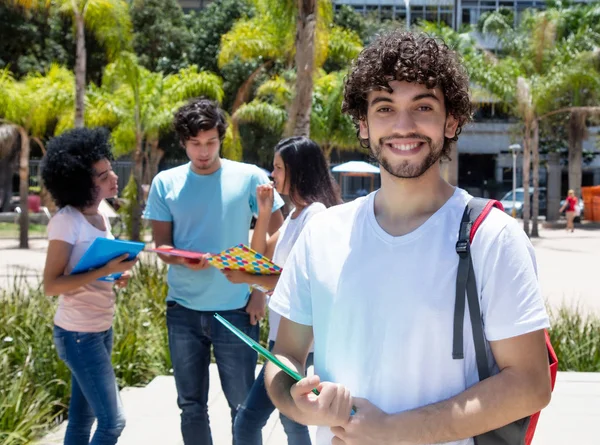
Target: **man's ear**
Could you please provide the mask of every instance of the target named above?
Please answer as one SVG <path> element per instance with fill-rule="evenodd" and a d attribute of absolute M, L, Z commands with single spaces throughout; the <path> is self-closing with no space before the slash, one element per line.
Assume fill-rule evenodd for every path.
<path fill-rule="evenodd" d="M 444 133 L 445 137 L 451 139 L 455 137 L 456 135 L 457 130 L 458 126 L 458 120 L 453 116 L 454 115 L 448 114 L 446 120 L 444 131 Z"/>
<path fill-rule="evenodd" d="M 368 125 L 366 121 L 366 118 L 363 118 L 359 120 L 359 135 L 361 139 L 365 139 L 368 140 L 369 138 L 369 132 Z"/>

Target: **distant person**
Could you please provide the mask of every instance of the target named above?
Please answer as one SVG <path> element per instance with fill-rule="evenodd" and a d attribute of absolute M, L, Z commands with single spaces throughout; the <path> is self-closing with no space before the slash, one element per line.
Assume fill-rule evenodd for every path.
<path fill-rule="evenodd" d="M 305 137 L 290 137 L 280 141 L 275 148 L 272 177 L 275 185 L 264 184 L 257 187 L 259 214 L 254 230 L 251 247 L 258 252 L 272 258 L 275 264 L 283 267 L 292 248 L 306 223 L 316 214 L 330 207 L 341 203 L 338 187 L 329 171 L 326 160 L 320 147 L 313 141 Z M 235 445 L 262 445 L 262 430 L 275 408 L 264 387 L 264 366 L 245 402 L 239 409 L 234 426 Z M 277 233 L 267 239 L 267 232 L 269 217 L 274 200 L 274 190 L 283 195 L 287 195 L 293 205 L 293 209 Z M 281 422 L 288 438 L 288 445 L 311 445 L 308 428 L 280 414 Z M 260 284 L 273 290 L 280 276 L 259 276 L 240 271 L 228 271 L 223 273 L 234 283 Z M 269 318 L 269 349 L 273 349 L 281 316 L 275 312 L 271 312 Z M 312 358 L 310 353 L 306 367 L 311 366 Z"/>
<path fill-rule="evenodd" d="M 572 189 L 568 191 L 568 195 L 566 199 L 565 203 L 560 210 L 561 214 L 564 210 L 566 216 L 567 222 L 566 230 L 574 233 L 574 219 L 575 219 L 578 202 L 578 200 L 573 190 Z"/>
<path fill-rule="evenodd" d="M 249 336 L 257 340 L 259 333 L 258 321 L 265 315 L 266 303 L 263 294 L 254 294 L 251 298 L 248 285 L 232 284 L 215 268 L 208 264 L 208 253 L 217 253 L 241 243 L 248 244 L 251 217 L 259 212 L 256 190 L 257 186 L 269 183 L 267 175 L 257 166 L 220 158 L 220 150 L 227 126 L 224 113 L 215 102 L 205 99 L 190 101 L 175 113 L 174 126 L 182 147 L 190 161 L 184 165 L 160 172 L 152 181 L 144 216 L 151 221 L 155 245 L 207 253 L 197 262 L 180 257 L 159 255 L 169 266 L 168 274 L 167 319 L 169 345 L 178 397 L 178 405 L 181 410 L 181 431 L 185 445 L 212 444 L 208 413 L 209 368 L 212 348 L 221 381 L 221 385 L 231 411 L 232 425 L 239 407 L 244 401 L 255 379 L 257 354 L 234 336 L 214 318 L 215 311 Z M 284 221 L 280 209 L 284 202 L 276 194 L 268 220 L 269 232 L 274 234 Z"/>
<path fill-rule="evenodd" d="M 100 201 L 118 195 L 118 179 L 111 166 L 112 155 L 108 132 L 101 129 L 80 128 L 65 133 L 49 141 L 42 165 L 42 179 L 60 210 L 51 218 L 48 227 L 49 243 L 43 277 L 44 292 L 48 296 L 59 295 L 59 303 L 54 319 L 54 341 L 58 355 L 72 372 L 72 385 L 67 428 L 64 441 L 65 445 L 93 444 L 98 445 L 115 445 L 125 425 L 125 421 L 114 371 L 111 362 L 113 339 L 112 325 L 115 311 L 115 295 L 112 282 L 98 281 L 99 278 L 115 273 L 124 273 L 115 285 L 122 288 L 128 284 L 130 270 L 136 261 L 126 261 L 127 255 L 114 259 L 99 269 L 74 275 L 68 275 L 95 239 L 100 237 L 114 239 L 108 218 L 99 211 Z M 97 419 L 97 426 L 91 443 L 90 434 L 93 421 Z"/>

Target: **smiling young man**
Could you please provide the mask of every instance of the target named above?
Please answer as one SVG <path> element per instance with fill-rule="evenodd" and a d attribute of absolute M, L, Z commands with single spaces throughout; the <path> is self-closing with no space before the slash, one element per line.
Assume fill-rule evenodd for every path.
<path fill-rule="evenodd" d="M 544 333 L 548 320 L 538 286 L 533 248 L 516 221 L 495 208 L 477 231 L 471 249 L 492 376 L 479 384 L 470 320 L 464 319 L 464 360 L 454 360 L 452 339 L 458 258 L 455 248 L 461 219 L 470 195 L 442 180 L 439 163 L 471 116 L 467 76 L 455 53 L 442 43 L 422 34 L 395 32 L 376 40 L 359 55 L 346 81 L 343 110 L 353 116 L 362 146 L 368 147 L 381 166 L 381 188 L 368 196 L 323 212 L 309 222 L 294 247 L 269 305 L 283 316 L 273 352 L 300 373 L 313 339 L 315 375 L 295 383 L 274 365 L 268 364 L 265 381 L 273 402 L 286 415 L 304 424 L 319 425 L 316 445 L 423 444 L 445 443 L 473 445 L 472 437 L 535 413 L 550 401 L 550 379 Z M 317 386 L 319 397 L 310 391 Z"/>
<path fill-rule="evenodd" d="M 212 344 L 224 394 L 230 407 L 233 421 L 239 405 L 243 403 L 254 381 L 257 354 L 242 343 L 212 316 L 217 311 L 226 319 L 251 337 L 258 339 L 258 322 L 264 316 L 265 306 L 264 296 L 256 292 L 249 298 L 249 287 L 244 284 L 232 284 L 216 268 L 210 267 L 206 256 L 196 263 L 180 257 L 161 255 L 162 260 L 169 264 L 168 278 L 167 321 L 170 350 L 181 413 L 181 429 L 185 445 L 208 444 L 212 442 L 207 410 L 209 379 L 210 350 Z M 212 101 L 202 99 L 190 102 L 175 113 L 175 129 L 190 161 L 186 164 L 160 173 L 153 180 L 144 217 L 152 222 L 153 235 L 156 245 L 207 253 L 217 253 L 238 244 L 248 244 L 252 214 L 258 214 L 256 186 L 270 182 L 264 172 L 255 166 L 220 158 L 220 147 L 226 131 L 226 123 L 223 111 Z M 268 232 L 275 233 L 284 221 L 281 213 L 282 199 L 276 194 Z"/>

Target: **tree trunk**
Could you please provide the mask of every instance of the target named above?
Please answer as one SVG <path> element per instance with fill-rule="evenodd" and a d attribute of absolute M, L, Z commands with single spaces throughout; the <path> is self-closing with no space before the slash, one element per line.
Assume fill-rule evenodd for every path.
<path fill-rule="evenodd" d="M 76 79 L 75 96 L 75 127 L 80 128 L 84 126 L 84 104 L 86 81 L 86 55 L 84 18 L 81 12 L 75 11 L 76 37 L 76 60 L 75 75 Z"/>
<path fill-rule="evenodd" d="M 296 33 L 296 41 L 295 46 L 296 50 L 295 59 L 297 70 L 297 76 L 295 86 L 295 95 L 290 109 L 289 118 L 285 131 L 285 136 L 304 136 L 309 137 L 310 133 L 310 119 L 312 104 L 313 80 L 315 49 L 315 44 L 317 4 L 317 0 L 298 0 L 298 13 Z"/>
<path fill-rule="evenodd" d="M 141 200 L 143 199 L 142 186 L 141 188 L 143 177 L 143 162 L 144 158 L 142 150 L 142 145 L 143 141 L 142 136 L 139 132 L 136 136 L 136 149 L 134 155 L 134 164 L 133 175 L 136 186 L 136 197 L 131 204 L 132 219 L 130 236 L 132 241 L 140 241 L 142 224 L 141 217 Z"/>
<path fill-rule="evenodd" d="M 531 145 L 531 123 L 527 121 L 525 123 L 525 130 L 523 142 L 523 167 L 522 178 L 524 193 L 524 201 L 522 209 L 523 227 L 525 232 L 529 237 L 530 231 L 529 219 L 530 217 L 530 197 L 529 190 L 530 170 L 531 162 L 530 158 L 531 150 L 530 143 Z"/>
<path fill-rule="evenodd" d="M 328 165 L 330 164 L 330 162 L 331 154 L 333 150 L 333 146 L 329 144 L 323 144 L 322 147 L 323 153 Z"/>
<path fill-rule="evenodd" d="M 21 212 L 19 220 L 20 230 L 19 228 L 20 238 L 19 247 L 23 249 L 28 249 L 28 239 L 29 219 L 28 200 L 29 178 L 29 163 L 30 147 L 29 136 L 24 128 L 20 127 L 18 129 L 21 139 L 21 147 L 19 165 L 19 173 L 20 183 L 19 187 L 20 195 L 20 206 Z"/>
<path fill-rule="evenodd" d="M 233 104 L 231 114 L 232 116 L 242 104 L 246 103 L 249 97 L 251 91 L 251 87 L 254 82 L 256 78 L 262 71 L 264 69 L 268 68 L 272 63 L 272 61 L 267 61 L 261 65 L 253 72 L 250 75 L 239 88 L 236 94 L 236 97 Z"/>
<path fill-rule="evenodd" d="M 559 219 L 559 215 L 561 195 L 561 177 L 560 152 L 552 152 L 548 153 L 547 174 L 547 211 L 546 220 L 550 222 L 556 221 Z"/>
<path fill-rule="evenodd" d="M 149 147 L 149 156 L 147 168 L 146 167 L 147 174 L 144 175 L 144 184 L 150 184 L 158 172 L 158 168 L 161 161 L 164 155 L 165 151 L 158 146 L 159 140 L 153 140 L 148 143 Z"/>
<path fill-rule="evenodd" d="M 574 190 L 576 197 L 581 198 L 582 174 L 582 157 L 583 141 L 586 137 L 586 112 L 574 111 L 570 114 L 569 123 L 569 137 L 568 160 L 568 188 Z"/>
<path fill-rule="evenodd" d="M 533 170 L 533 191 L 532 214 L 532 226 L 531 237 L 539 237 L 538 223 L 539 211 L 539 123 L 537 119 L 534 119 L 532 123 L 532 137 L 531 146 Z"/>

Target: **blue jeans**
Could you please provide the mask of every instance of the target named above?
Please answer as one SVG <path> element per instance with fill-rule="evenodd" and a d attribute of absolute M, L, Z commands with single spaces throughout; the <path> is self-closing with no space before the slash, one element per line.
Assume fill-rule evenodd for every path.
<path fill-rule="evenodd" d="M 173 302 L 167 302 L 167 322 L 170 351 L 178 397 L 177 401 L 181 412 L 181 431 L 185 445 L 211 445 L 212 441 L 208 413 L 209 368 L 212 345 L 223 391 L 231 411 L 232 425 L 239 407 L 244 401 L 254 381 L 257 358 L 257 353 L 243 342 L 218 321 L 214 317 L 214 312 L 195 311 Z M 259 333 L 259 325 L 250 325 L 250 318 L 244 309 L 225 311 L 219 311 L 220 315 L 249 336 L 257 340 Z"/>
<path fill-rule="evenodd" d="M 73 332 L 54 326 L 54 341 L 59 358 L 65 362 L 72 374 L 72 391 L 68 414 L 68 423 L 64 441 L 64 445 L 115 445 L 125 425 L 125 420 L 115 376 L 111 361 L 111 352 L 113 344 L 113 333 L 112 328 L 104 332 L 94 333 Z M 98 426 L 90 443 L 90 436 L 91 428 L 95 418 Z"/>
<path fill-rule="evenodd" d="M 266 424 L 275 407 L 271 401 L 267 393 L 264 382 L 264 365 L 252 388 L 243 406 L 241 406 L 235 419 L 234 428 L 234 435 L 236 438 L 236 445 L 262 445 L 262 429 Z M 288 445 L 311 445 L 311 442 L 307 426 L 298 423 L 292 420 L 280 413 L 280 419 L 283 427 L 288 439 Z M 311 352 L 307 359 L 306 368 L 312 365 L 313 355 Z M 270 340 L 269 347 L 270 351 L 273 348 L 274 342 Z"/>

